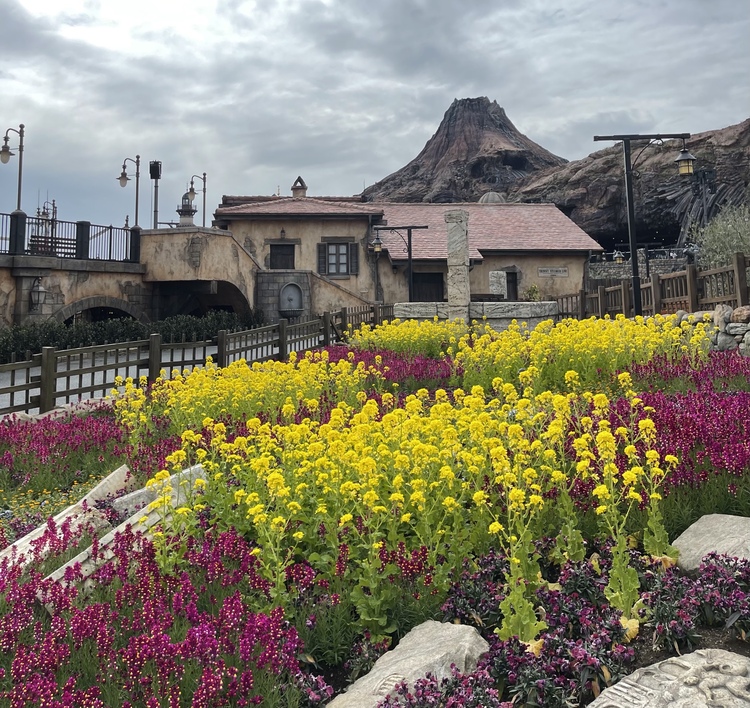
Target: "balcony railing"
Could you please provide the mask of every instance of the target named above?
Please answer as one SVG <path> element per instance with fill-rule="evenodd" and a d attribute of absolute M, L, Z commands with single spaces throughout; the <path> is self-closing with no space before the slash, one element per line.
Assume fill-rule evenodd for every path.
<path fill-rule="evenodd" d="M 131 259 L 132 249 L 132 229 L 92 224 L 86 221 L 71 222 L 40 216 L 22 216 L 23 220 L 16 222 L 20 232 L 15 243 L 11 235 L 14 228 L 14 219 L 18 219 L 17 215 L 0 213 L 0 254 L 31 255 L 65 258 L 117 261 L 127 261 Z"/>

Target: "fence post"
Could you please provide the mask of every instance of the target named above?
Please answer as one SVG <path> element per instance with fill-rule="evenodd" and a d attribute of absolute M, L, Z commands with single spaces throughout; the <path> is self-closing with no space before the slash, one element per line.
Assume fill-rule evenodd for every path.
<path fill-rule="evenodd" d="M 16 210 L 11 213 L 10 218 L 9 251 L 9 255 L 20 255 L 25 252 L 26 230 L 26 225 L 27 215 L 22 210 Z"/>
<path fill-rule="evenodd" d="M 217 367 L 222 368 L 227 367 L 227 330 L 219 330 L 217 337 L 217 346 L 216 363 Z"/>
<path fill-rule="evenodd" d="M 76 232 L 75 255 L 76 259 L 88 259 L 89 255 L 90 233 L 91 223 L 87 221 L 76 221 Z"/>
<path fill-rule="evenodd" d="M 137 263 L 140 262 L 141 230 L 140 226 L 133 226 L 130 230 L 130 245 L 128 261 Z"/>
<path fill-rule="evenodd" d="M 598 292 L 598 316 L 603 319 L 606 314 L 606 292 L 604 286 L 598 286 L 597 290 Z"/>
<path fill-rule="evenodd" d="M 373 326 L 378 326 L 382 324 L 382 313 L 380 303 L 373 304 Z"/>
<path fill-rule="evenodd" d="M 737 305 L 738 307 L 750 304 L 748 289 L 747 276 L 744 253 L 735 253 L 733 257 L 733 264 L 735 284 L 737 299 Z"/>
<path fill-rule="evenodd" d="M 621 295 L 623 315 L 626 317 L 630 317 L 631 305 L 631 300 L 630 283 L 627 279 L 621 280 Z"/>
<path fill-rule="evenodd" d="M 53 347 L 43 347 L 41 355 L 40 398 L 39 408 L 41 413 L 45 413 L 52 410 L 55 406 L 56 395 L 56 359 L 55 355 L 56 349 Z"/>
<path fill-rule="evenodd" d="M 345 338 L 349 324 L 349 317 L 348 308 L 342 306 L 341 311 L 341 336 Z"/>
<path fill-rule="evenodd" d="M 284 318 L 281 318 L 278 323 L 279 333 L 278 347 L 279 345 L 278 360 L 284 362 L 288 357 L 287 327 L 288 320 Z"/>
<path fill-rule="evenodd" d="M 578 310 L 578 319 L 582 320 L 586 319 L 586 290 L 582 289 L 579 291 Z"/>
<path fill-rule="evenodd" d="M 661 279 L 659 273 L 651 273 L 651 282 L 653 306 L 653 315 L 661 314 L 662 307 L 661 296 Z"/>
<path fill-rule="evenodd" d="M 686 268 L 687 294 L 688 298 L 689 313 L 693 313 L 697 312 L 699 308 L 698 303 L 698 290 L 697 267 L 693 264 L 688 264 Z"/>
<path fill-rule="evenodd" d="M 331 316 L 330 312 L 324 312 L 322 316 L 322 326 L 323 330 L 322 334 L 323 340 L 323 346 L 326 347 L 330 346 L 331 342 Z"/>
<path fill-rule="evenodd" d="M 157 333 L 151 333 L 149 340 L 149 367 L 148 380 L 151 384 L 159 377 L 162 366 L 161 357 L 161 347 L 162 341 L 161 334 Z"/>

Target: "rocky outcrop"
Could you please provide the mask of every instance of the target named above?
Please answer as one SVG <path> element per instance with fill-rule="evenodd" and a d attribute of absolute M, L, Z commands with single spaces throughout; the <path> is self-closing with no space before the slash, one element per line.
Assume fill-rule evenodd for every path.
<path fill-rule="evenodd" d="M 627 223 L 622 146 L 617 144 L 559 168 L 548 169 L 530 176 L 515 185 L 508 196 L 510 201 L 553 202 L 586 232 L 606 247 L 627 242 Z M 682 146 L 682 141 L 670 140 L 661 145 L 646 146 L 646 142 L 631 142 L 634 171 L 634 201 L 638 242 L 675 243 L 681 233 L 685 234 L 691 222 L 701 222 L 704 209 L 702 192 L 694 193 L 693 180 L 678 176 L 674 161 Z M 750 118 L 742 123 L 725 128 L 693 135 L 687 142 L 687 148 L 697 159 L 696 168 L 709 167 L 715 170 L 715 191 L 706 190 L 706 211 L 711 218 L 723 204 L 740 204 L 747 201 L 750 181 Z"/>
<path fill-rule="evenodd" d="M 526 177 L 543 169 L 564 165 L 566 160 L 554 155 L 521 134 L 508 118 L 503 108 L 486 97 L 469 99 L 456 99 L 447 111 L 437 131 L 416 158 L 399 170 L 363 191 L 368 201 L 427 202 L 475 202 L 488 191 L 505 192 Z"/>
<path fill-rule="evenodd" d="M 628 241 L 623 166 L 622 146 L 617 144 L 598 151 L 581 160 L 569 162 L 549 152 L 520 133 L 497 103 L 483 97 L 455 100 L 446 113 L 435 134 L 416 158 L 399 170 L 363 191 L 363 197 L 369 201 L 428 202 L 473 202 L 489 191 L 500 193 L 507 201 L 554 203 L 579 226 L 608 250 Z M 712 217 L 722 205 L 747 202 L 750 182 L 750 123 L 749 119 L 739 124 L 694 135 L 687 142 L 687 147 L 698 160 L 695 168 L 713 168 L 715 172 L 715 190 L 705 192 L 705 206 L 702 192 L 694 193 L 692 179 L 679 177 L 674 161 L 682 145 L 681 141 L 667 141 L 662 145 L 631 144 L 634 168 L 634 200 L 639 243 L 675 244 L 691 223 L 700 223 L 705 212 Z"/>

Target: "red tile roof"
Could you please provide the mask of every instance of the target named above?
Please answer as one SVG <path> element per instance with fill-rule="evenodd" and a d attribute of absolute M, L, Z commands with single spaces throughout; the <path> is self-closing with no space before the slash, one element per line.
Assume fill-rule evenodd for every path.
<path fill-rule="evenodd" d="M 215 213 L 217 218 L 226 217 L 240 218 L 244 216 L 359 216 L 365 217 L 369 215 L 380 216 L 383 212 L 382 205 L 371 203 L 343 203 L 324 200 L 317 198 L 301 198 L 285 197 L 266 201 L 260 201 L 219 208 Z"/>
<path fill-rule="evenodd" d="M 552 204 L 494 203 L 461 203 L 447 204 L 425 203 L 376 203 L 382 210 L 389 226 L 415 226 L 428 225 L 428 230 L 412 230 L 412 253 L 414 259 L 423 260 L 447 259 L 447 226 L 443 217 L 446 212 L 456 209 L 468 211 L 469 257 L 476 260 L 482 259 L 481 252 L 516 251 L 602 251 L 602 247 Z M 392 260 L 406 260 L 404 243 L 398 235 L 382 229 L 379 235 Z M 402 230 L 405 239 L 407 232 Z"/>

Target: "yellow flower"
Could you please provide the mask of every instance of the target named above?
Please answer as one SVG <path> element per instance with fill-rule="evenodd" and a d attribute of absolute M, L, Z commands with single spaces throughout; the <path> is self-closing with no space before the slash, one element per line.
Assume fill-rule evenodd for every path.
<path fill-rule="evenodd" d="M 401 523 L 408 523 L 411 521 L 411 517 L 412 517 L 411 513 L 403 513 L 400 519 Z"/>
<path fill-rule="evenodd" d="M 496 521 L 493 521 L 489 526 L 489 533 L 493 534 L 498 534 L 503 531 L 503 525 Z"/>
<path fill-rule="evenodd" d="M 293 538 L 298 541 L 302 540 L 304 538 L 304 534 L 302 531 L 298 531 L 293 534 Z"/>
<path fill-rule="evenodd" d="M 339 526 L 342 526 L 352 521 L 354 516 L 350 513 L 346 513 L 340 517 L 339 524 Z"/>

